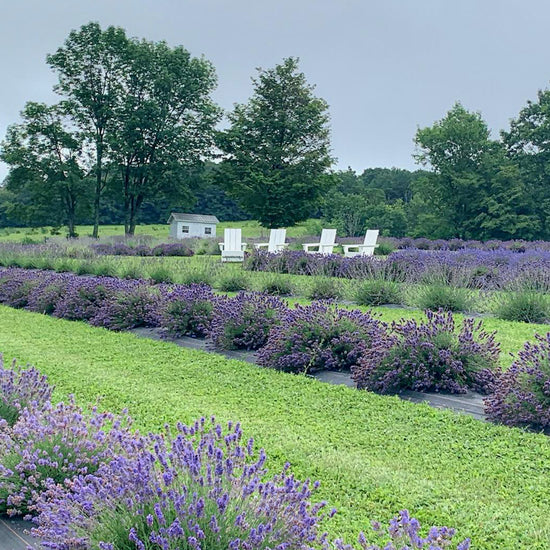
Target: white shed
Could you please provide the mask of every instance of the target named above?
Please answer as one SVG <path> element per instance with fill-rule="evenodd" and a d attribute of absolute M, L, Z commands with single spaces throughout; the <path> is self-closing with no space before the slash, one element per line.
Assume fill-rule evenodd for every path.
<path fill-rule="evenodd" d="M 168 221 L 170 224 L 170 237 L 176 239 L 182 239 L 192 237 L 216 237 L 216 225 L 220 222 L 215 216 L 207 215 L 180 213 L 172 213 Z"/>

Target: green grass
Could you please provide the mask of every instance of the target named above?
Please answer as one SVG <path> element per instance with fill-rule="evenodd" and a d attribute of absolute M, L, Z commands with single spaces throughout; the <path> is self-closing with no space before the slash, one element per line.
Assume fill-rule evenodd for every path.
<path fill-rule="evenodd" d="M 25 238 L 34 240 L 41 243 L 45 237 L 51 238 L 51 227 L 39 227 L 37 228 L 6 228 L 0 229 L 0 242 L 20 242 Z M 256 221 L 238 221 L 236 222 L 224 222 L 217 225 L 217 235 L 222 237 L 225 227 L 242 228 L 242 238 L 269 237 L 269 229 L 264 228 Z M 319 220 L 309 220 L 287 229 L 287 237 L 300 237 L 313 234 L 320 233 Z M 137 225 L 136 230 L 136 235 L 150 235 L 157 238 L 169 240 L 169 224 L 152 224 L 148 225 Z M 124 225 L 106 225 L 99 228 L 100 237 L 119 236 L 124 235 Z M 81 225 L 76 228 L 79 237 L 91 236 L 94 227 L 90 225 Z M 60 235 L 64 236 L 68 232 L 63 226 L 60 230 Z"/>
<path fill-rule="evenodd" d="M 477 549 L 524 548 L 546 550 L 550 547 L 550 440 L 544 436 L 480 422 L 463 415 L 346 388 L 327 385 L 302 377 L 275 372 L 211 354 L 178 348 L 173 344 L 148 340 L 0 306 L 0 348 L 7 357 L 34 364 L 54 382 L 58 398 L 73 392 L 82 404 L 101 396 L 102 406 L 115 411 L 127 406 L 141 430 L 160 430 L 165 422 L 189 421 L 201 415 L 215 414 L 220 420 L 241 420 L 246 435 L 253 435 L 268 452 L 268 467 L 276 471 L 288 458 L 297 477 L 321 479 L 322 485 L 317 495 L 338 508 L 340 513 L 326 525 L 332 536 L 344 535 L 349 542 L 374 519 L 386 522 L 398 509 L 407 508 L 424 523 L 457 526 L 460 537 L 471 536 Z"/>

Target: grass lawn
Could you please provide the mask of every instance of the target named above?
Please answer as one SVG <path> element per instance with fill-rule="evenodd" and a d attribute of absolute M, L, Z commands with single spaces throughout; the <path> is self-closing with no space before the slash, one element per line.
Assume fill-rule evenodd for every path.
<path fill-rule="evenodd" d="M 457 526 L 460 537 L 472 536 L 473 548 L 495 550 L 522 548 L 546 550 L 550 547 L 550 438 L 486 423 L 458 414 L 346 388 L 326 385 L 311 379 L 275 372 L 210 354 L 180 348 L 170 343 L 142 340 L 130 334 L 122 334 L 0 306 L 0 348 L 7 359 L 14 357 L 36 365 L 57 386 L 56 398 L 73 392 L 82 404 L 101 396 L 103 406 L 114 411 L 127 406 L 141 430 L 160 430 L 164 423 L 174 424 L 178 420 L 189 421 L 201 415 L 215 414 L 220 420 L 241 420 L 246 435 L 253 435 L 267 451 L 272 471 L 289 459 L 298 478 L 317 478 L 323 483 L 318 495 L 340 510 L 327 526 L 333 536 L 343 535 L 350 541 L 374 519 L 386 522 L 398 509 L 407 508 L 424 523 Z"/>
<path fill-rule="evenodd" d="M 0 242 L 19 242 L 26 237 L 39 241 L 46 237 L 51 237 L 50 227 L 42 228 L 6 228 L 0 229 Z M 242 228 L 242 238 L 254 238 L 262 236 L 269 237 L 269 229 L 264 228 L 256 221 L 250 221 L 224 222 L 217 225 L 217 236 L 223 236 L 223 232 L 226 227 Z M 297 237 L 314 234 L 320 234 L 319 220 L 309 220 L 287 229 L 287 237 Z M 150 235 L 160 239 L 169 240 L 169 224 L 152 224 L 148 225 L 137 225 L 136 230 L 136 235 Z M 124 235 L 124 225 L 106 225 L 100 227 L 100 237 L 120 236 Z M 93 228 L 90 224 L 82 226 L 77 226 L 76 231 L 80 237 L 91 236 Z M 68 232 L 63 226 L 58 232 L 63 236 Z"/>

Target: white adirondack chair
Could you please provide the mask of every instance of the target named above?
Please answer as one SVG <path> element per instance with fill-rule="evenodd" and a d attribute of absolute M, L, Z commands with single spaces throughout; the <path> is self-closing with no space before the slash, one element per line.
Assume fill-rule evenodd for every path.
<path fill-rule="evenodd" d="M 241 228 L 226 228 L 224 231 L 224 242 L 220 243 L 219 244 L 221 252 L 221 258 L 222 262 L 242 262 L 244 259 L 244 252 L 247 244 L 242 242 L 241 233 Z"/>
<path fill-rule="evenodd" d="M 280 229 L 270 229 L 269 243 L 259 243 L 255 245 L 255 249 L 260 249 L 266 247 L 268 252 L 273 253 L 279 252 L 283 250 L 289 245 L 285 242 L 286 238 L 286 229 L 282 228 Z"/>
<path fill-rule="evenodd" d="M 345 257 L 352 257 L 360 255 L 369 256 L 374 254 L 379 233 L 379 230 L 367 230 L 364 240 L 363 244 L 351 244 L 343 245 L 344 253 Z"/>
<path fill-rule="evenodd" d="M 321 234 L 320 243 L 307 243 L 303 244 L 303 250 L 307 253 L 318 253 L 328 255 L 333 253 L 333 249 L 335 245 L 336 229 L 323 229 Z"/>

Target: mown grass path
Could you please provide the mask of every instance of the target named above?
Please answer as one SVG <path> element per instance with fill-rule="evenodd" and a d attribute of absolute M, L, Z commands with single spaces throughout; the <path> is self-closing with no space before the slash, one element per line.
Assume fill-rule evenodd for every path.
<path fill-rule="evenodd" d="M 550 437 L 479 422 L 466 416 L 338 386 L 330 386 L 311 379 L 275 372 L 199 351 L 186 350 L 169 343 L 153 341 L 0 306 L 0 348 L 6 358 L 17 357 L 20 361 L 35 364 L 57 387 L 56 398 L 73 392 L 82 404 L 101 396 L 104 407 L 115 411 L 127 406 L 141 430 L 158 430 L 179 420 L 190 421 L 199 416 L 215 414 L 220 420 L 241 420 L 246 435 L 253 435 L 267 451 L 272 472 L 289 459 L 298 478 L 317 478 L 323 483 L 318 495 L 340 510 L 327 526 L 331 534 L 351 540 L 374 519 L 386 522 L 398 509 L 407 508 L 424 523 L 457 526 L 461 537 L 471 536 L 477 549 L 549 549 L 550 541 Z"/>

